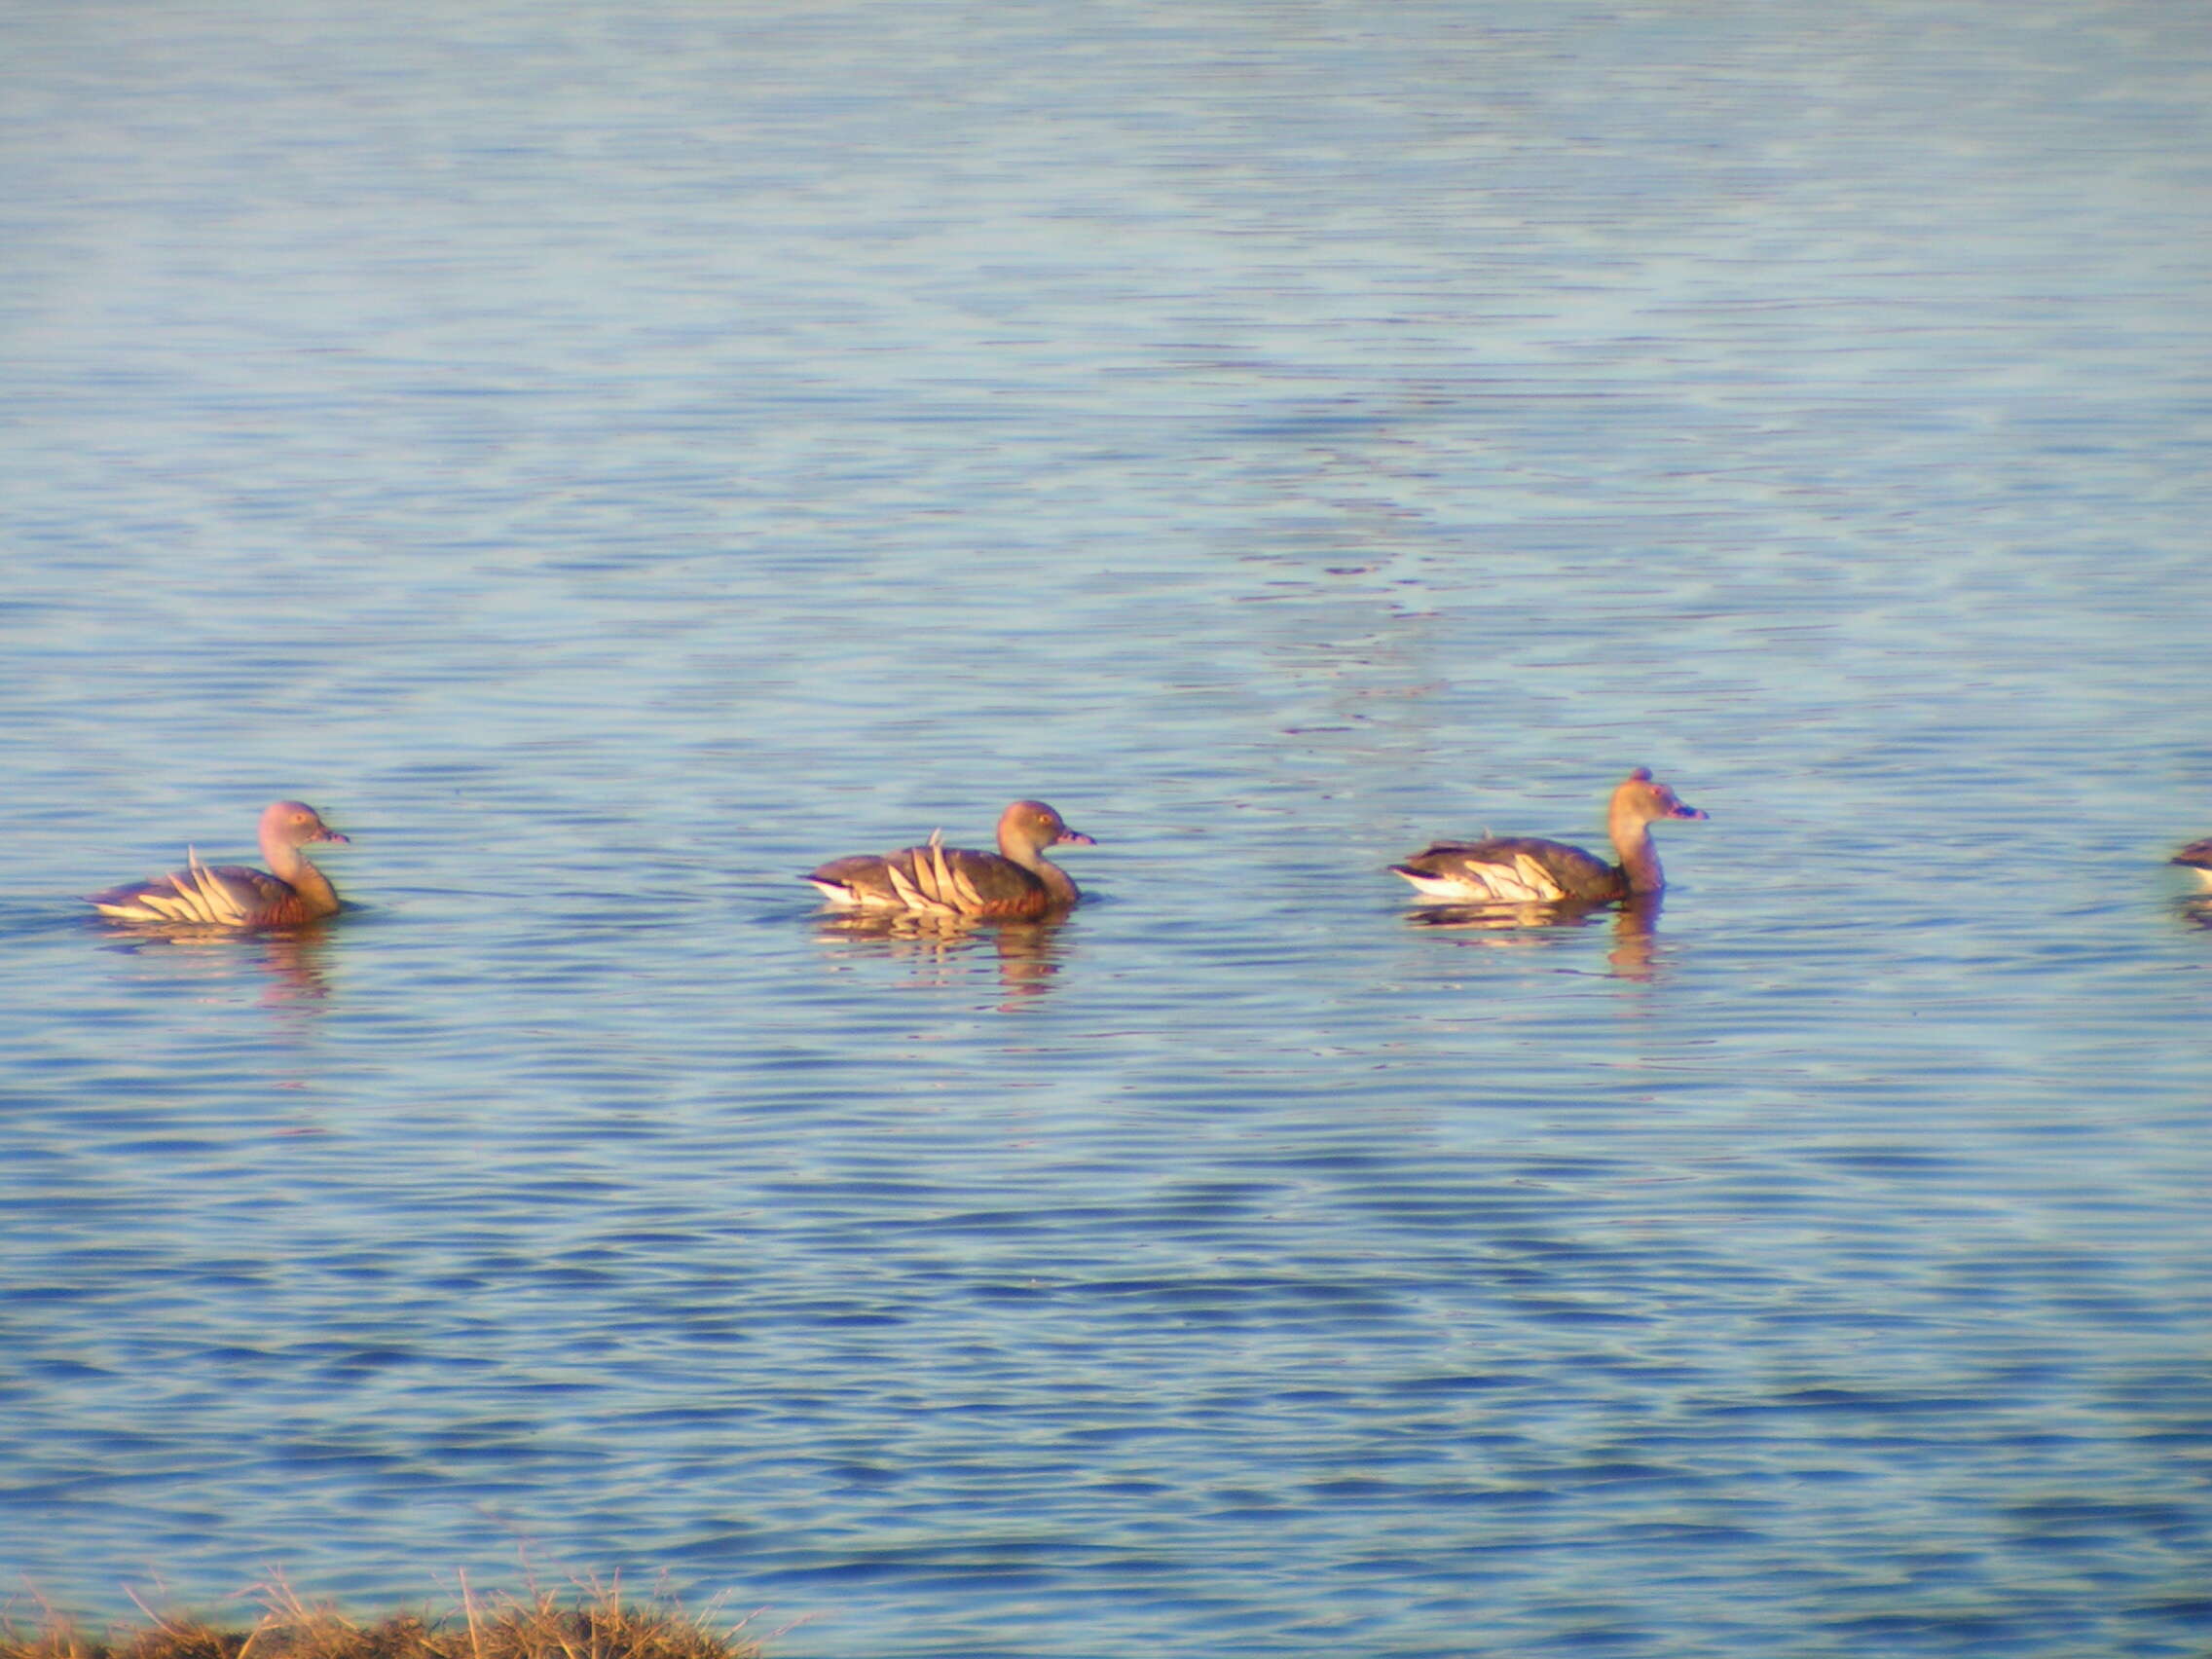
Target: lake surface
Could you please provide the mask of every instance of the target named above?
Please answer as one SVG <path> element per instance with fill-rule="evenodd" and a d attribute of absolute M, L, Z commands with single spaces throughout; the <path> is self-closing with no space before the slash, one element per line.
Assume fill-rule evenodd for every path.
<path fill-rule="evenodd" d="M 2174 6 L 1034 5 L 240 4 L 15 6 L 0 85 L 0 1583 L 99 1619 L 142 1597 L 211 1607 L 273 1573 L 366 1613 L 486 1586 L 616 1574 L 747 1613 L 788 1659 L 1089 1659 L 1102 1654 L 2186 1655 L 2212 1642 L 2212 935 L 2164 859 L 2212 828 L 2204 683 L 2212 609 L 2212 16 Z M 1385 865 L 1442 834 L 1600 835 L 1606 790 L 1641 763 L 1712 818 L 1664 828 L 1665 912 L 1541 929 L 1425 925 Z M 1060 928 L 901 940 L 825 927 L 797 874 L 830 855 L 985 837 L 1006 801 L 1040 795 L 1099 841 L 1063 858 L 1091 896 Z M 90 924 L 72 896 L 204 855 L 236 861 L 275 797 L 307 798 L 354 839 L 323 860 L 357 910 L 303 939 L 137 940 Z"/>

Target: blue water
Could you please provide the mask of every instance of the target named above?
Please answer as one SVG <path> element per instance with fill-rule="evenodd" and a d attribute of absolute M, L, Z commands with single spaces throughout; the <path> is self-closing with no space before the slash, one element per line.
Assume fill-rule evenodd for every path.
<path fill-rule="evenodd" d="M 2212 1073 L 2200 1030 L 2212 934 L 2166 857 L 2212 828 L 2203 701 L 2212 420 L 2212 24 L 2174 7 L 1061 6 L 264 5 L 16 8 L 0 85 L 0 1578 L 26 1607 L 129 1616 L 131 1595 L 219 1610 L 271 1575 L 366 1613 L 483 1586 L 616 1574 L 746 1613 L 789 1659 L 1089 1659 L 1096 1654 L 2199 1655 L 2212 1638 Z M 1385 865 L 1440 835 L 1600 837 L 1606 790 L 1646 763 L 1712 819 L 1661 829 L 1671 887 L 1656 922 L 1507 929 L 1423 926 Z M 1058 929 L 885 940 L 825 926 L 797 874 L 830 855 L 985 836 L 1014 797 L 1045 797 L 1100 843 L 1063 855 L 1091 897 Z M 355 839 L 323 860 L 357 909 L 300 940 L 132 940 L 87 922 L 73 896 L 204 855 L 243 859 L 262 804 L 304 797 Z"/>

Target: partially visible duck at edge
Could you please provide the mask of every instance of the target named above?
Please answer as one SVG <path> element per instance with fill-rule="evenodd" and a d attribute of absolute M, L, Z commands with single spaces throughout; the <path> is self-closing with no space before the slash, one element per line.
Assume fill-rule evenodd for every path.
<path fill-rule="evenodd" d="M 1468 842 L 1438 842 L 1389 868 L 1412 883 L 1423 899 L 1463 903 L 1602 903 L 1661 892 L 1665 880 L 1648 826 L 1659 820 L 1706 820 L 1707 813 L 1683 804 L 1669 787 L 1655 780 L 1647 768 L 1638 767 L 1612 792 L 1607 831 L 1620 862 L 1610 865 L 1577 847 L 1542 838 L 1493 837 Z"/>
<path fill-rule="evenodd" d="M 997 827 L 998 854 L 942 846 L 940 832 L 923 846 L 906 848 L 885 856 L 858 855 L 828 862 L 804 877 L 836 908 L 876 913 L 992 919 L 1028 919 L 1062 913 L 1079 903 L 1080 891 L 1070 876 L 1043 855 L 1049 846 L 1095 844 L 1092 837 L 1070 829 L 1052 807 L 1036 800 L 1017 800 L 1005 809 Z"/>
<path fill-rule="evenodd" d="M 188 868 L 87 896 L 87 900 L 105 917 L 128 922 L 193 925 L 245 930 L 298 927 L 336 914 L 343 906 L 330 881 L 300 850 L 312 842 L 347 843 L 350 837 L 329 828 L 314 809 L 297 800 L 279 800 L 264 810 L 259 823 L 259 843 L 270 872 L 240 866 L 206 866 L 188 848 Z"/>
<path fill-rule="evenodd" d="M 2173 865 L 2190 868 L 2208 889 L 2212 889 L 2212 837 L 2187 844 L 2169 862 Z"/>

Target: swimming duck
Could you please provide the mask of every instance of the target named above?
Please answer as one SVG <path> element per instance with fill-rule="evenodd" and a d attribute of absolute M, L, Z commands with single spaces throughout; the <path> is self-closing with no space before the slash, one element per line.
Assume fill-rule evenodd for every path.
<path fill-rule="evenodd" d="M 1412 883 L 1423 898 L 1458 902 L 1555 903 L 1565 901 L 1604 902 L 1661 891 L 1664 878 L 1648 826 L 1661 819 L 1705 820 L 1708 814 L 1684 804 L 1646 768 L 1638 767 L 1613 791 L 1608 817 L 1609 836 L 1621 862 L 1610 866 L 1582 849 L 1544 838 L 1495 837 L 1470 842 L 1439 842 L 1389 868 Z"/>
<path fill-rule="evenodd" d="M 2191 868 L 2207 887 L 2212 887 L 2212 837 L 2187 844 L 2169 863 Z"/>
<path fill-rule="evenodd" d="M 279 800 L 266 808 L 259 822 L 259 845 L 274 873 L 240 866 L 208 866 L 188 849 L 188 868 L 86 897 L 102 915 L 123 921 L 200 925 L 245 930 L 294 927 L 332 915 L 342 907 L 331 882 L 299 849 L 310 842 L 349 842 L 349 837 L 329 828 L 314 809 L 297 800 Z"/>
<path fill-rule="evenodd" d="M 1062 912 L 1077 903 L 1081 893 L 1068 874 L 1043 856 L 1047 847 L 1063 844 L 1093 845 L 1092 837 L 1068 828 L 1053 807 L 1033 799 L 1013 802 L 998 821 L 998 854 L 941 846 L 941 833 L 933 833 L 927 845 L 907 848 L 885 856 L 858 855 L 830 861 L 804 877 L 837 908 L 924 915 L 1021 919 Z"/>

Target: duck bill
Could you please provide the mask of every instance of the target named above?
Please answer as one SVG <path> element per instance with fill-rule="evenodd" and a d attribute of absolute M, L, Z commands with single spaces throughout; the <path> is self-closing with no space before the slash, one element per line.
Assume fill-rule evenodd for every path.
<path fill-rule="evenodd" d="M 1055 837 L 1054 844 L 1093 845 L 1097 844 L 1092 836 L 1070 829 L 1065 829 Z"/>

